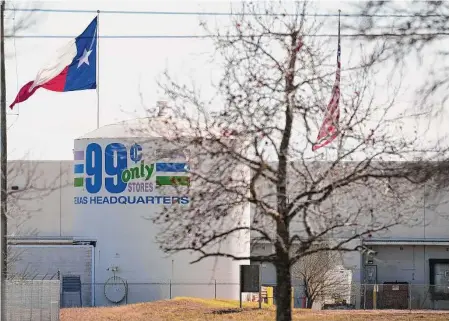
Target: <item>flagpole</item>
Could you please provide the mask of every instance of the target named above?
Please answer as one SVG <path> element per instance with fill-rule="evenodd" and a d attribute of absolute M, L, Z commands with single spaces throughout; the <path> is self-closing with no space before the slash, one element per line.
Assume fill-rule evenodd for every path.
<path fill-rule="evenodd" d="M 339 12 L 338 15 L 338 44 L 340 47 L 340 21 L 341 13 L 341 9 L 339 9 L 338 12 Z"/>
<path fill-rule="evenodd" d="M 326 109 L 325 117 L 321 126 L 318 133 L 316 140 L 321 143 L 316 143 L 312 145 L 312 151 L 325 146 L 337 138 L 341 134 L 340 131 L 339 119 L 340 119 L 339 103 L 341 96 L 340 88 L 341 72 L 341 60 L 340 31 L 340 16 L 341 10 L 339 10 L 338 19 L 338 39 L 337 62 L 337 68 L 335 81 L 332 90 L 332 96 L 330 101 Z M 340 147 L 342 141 L 340 136 L 340 139 L 337 139 L 337 156 L 339 155 Z M 328 154 L 327 149 L 325 153 L 326 161 L 328 158 Z M 330 121 L 332 122 L 332 126 L 328 126 Z"/>
<path fill-rule="evenodd" d="M 5 5 L 5 0 L 1 1 L 0 18 L 0 73 L 0 92 L 1 97 L 0 101 L 0 125 L 1 137 L 0 142 L 1 146 L 0 157 L 1 161 L 0 168 L 1 173 L 0 180 L 0 235 L 1 247 L 0 270 L 0 278 L 1 282 L 0 291 L 0 320 L 6 320 L 6 311 L 7 303 L 6 290 L 7 268 L 7 197 L 8 199 L 7 190 L 7 132 L 6 109 L 6 82 L 5 59 L 4 17 Z"/>
<path fill-rule="evenodd" d="M 339 8 L 338 13 L 338 45 L 337 60 L 337 64 L 340 64 L 340 68 L 339 66 L 340 71 L 340 79 L 341 78 L 341 37 L 340 34 L 341 26 L 340 21 L 341 11 Z M 337 152 L 337 158 L 339 158 L 343 142 L 343 136 L 341 132 L 340 133 L 340 128 L 338 128 L 339 138 L 339 142 Z M 340 101 L 341 99 L 341 90 L 340 92 Z M 338 122 L 338 126 L 340 127 L 340 122 Z M 339 84 L 339 85 L 341 89 L 341 84 Z M 340 81 L 341 79 L 338 80 Z"/>
<path fill-rule="evenodd" d="M 99 35 L 100 17 L 100 10 L 97 10 L 97 30 L 96 34 L 97 40 L 96 38 L 97 44 L 96 67 L 96 83 L 97 103 L 97 129 L 99 128 L 100 120 L 100 97 L 99 76 L 99 66 L 100 58 L 99 60 L 100 54 L 100 39 Z"/>
<path fill-rule="evenodd" d="M 340 19 L 341 11 L 339 8 L 338 13 L 338 35 L 337 64 L 337 68 L 341 70 L 339 64 L 341 64 L 341 56 L 340 29 Z M 342 136 L 340 132 L 339 123 L 337 124 L 337 128 L 339 136 L 337 142 L 338 142 L 337 147 L 337 160 L 339 157 L 342 144 Z M 329 161 L 328 155 L 328 151 L 326 148 L 326 161 Z M 340 78 L 339 76 L 338 82 L 340 82 Z M 340 93 L 340 100 L 341 98 L 341 91 Z"/>

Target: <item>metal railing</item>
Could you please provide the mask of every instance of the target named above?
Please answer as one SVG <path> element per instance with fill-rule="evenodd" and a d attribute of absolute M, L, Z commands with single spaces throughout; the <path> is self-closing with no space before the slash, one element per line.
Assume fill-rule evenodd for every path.
<path fill-rule="evenodd" d="M 187 296 L 208 299 L 216 299 L 234 297 L 238 298 L 239 288 L 239 283 L 229 283 L 216 281 L 206 282 L 197 282 L 185 283 L 167 281 L 165 282 L 130 283 L 120 279 L 115 282 L 99 283 L 85 283 L 81 284 L 81 293 L 61 293 L 62 308 L 77 306 L 83 307 L 98 306 L 108 306 L 155 301 Z M 70 305 L 65 304 L 70 301 L 68 296 L 73 298 Z"/>

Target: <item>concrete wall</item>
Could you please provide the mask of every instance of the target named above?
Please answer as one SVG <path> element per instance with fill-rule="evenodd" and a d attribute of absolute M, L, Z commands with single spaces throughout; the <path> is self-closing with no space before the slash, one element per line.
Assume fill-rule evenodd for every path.
<path fill-rule="evenodd" d="M 7 280 L 6 283 L 7 299 L 6 308 L 7 312 L 6 321 L 19 321 L 23 320 L 36 321 L 48 320 L 49 321 L 60 321 L 60 284 L 59 280 Z"/>
<path fill-rule="evenodd" d="M 92 255 L 93 253 L 91 246 L 71 245 L 56 245 L 52 246 L 34 245 L 11 245 L 11 252 L 16 254 L 17 260 L 10 267 L 11 269 L 10 274 L 17 274 L 27 279 L 48 279 L 52 278 L 57 279 L 57 274 L 59 270 L 62 276 L 69 275 L 80 276 L 82 287 L 82 306 L 92 306 L 92 300 L 93 264 L 94 264 Z M 79 307 L 79 295 L 75 293 L 64 293 L 62 305 L 67 306 L 75 305 Z"/>

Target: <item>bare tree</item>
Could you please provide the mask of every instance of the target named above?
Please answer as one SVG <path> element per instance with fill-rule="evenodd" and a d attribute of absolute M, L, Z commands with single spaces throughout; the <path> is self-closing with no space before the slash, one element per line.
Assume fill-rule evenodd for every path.
<path fill-rule="evenodd" d="M 36 193 L 44 193 L 40 196 L 44 197 L 45 192 L 39 188 L 33 187 L 33 181 L 38 178 L 35 171 L 27 167 L 26 171 L 29 175 L 24 181 L 24 187 L 18 190 L 8 189 L 7 193 L 8 203 L 8 211 L 7 216 L 9 220 L 13 222 L 15 227 L 12 233 L 19 233 L 25 235 L 33 235 L 37 232 L 32 229 L 22 229 L 23 224 L 29 219 L 30 213 L 20 208 L 20 200 L 25 198 L 36 197 Z M 34 2 L 20 3 L 12 1 L 6 1 L 6 10 L 4 20 L 5 22 L 4 39 L 15 41 L 15 37 L 24 31 L 29 30 L 34 27 L 39 17 L 39 13 L 33 10 L 39 9 L 40 5 Z M 15 177 L 25 169 L 20 168 L 23 164 L 16 166 L 10 166 L 6 174 L 8 178 L 14 181 Z M 7 269 L 18 260 L 18 253 L 14 253 L 9 245 L 7 251 Z M 8 51 L 2 59 L 9 58 L 12 54 Z M 11 49 L 11 46 L 6 47 Z"/>
<path fill-rule="evenodd" d="M 40 15 L 39 10 L 42 5 L 37 2 L 26 2 L 10 1 L 6 1 L 5 24 L 5 38 L 11 38 L 23 31 L 29 30 L 34 27 L 37 22 Z"/>
<path fill-rule="evenodd" d="M 10 227 L 14 225 L 13 231 L 9 228 L 10 235 L 36 235 L 37 231 L 29 228 L 25 226 L 26 222 L 29 220 L 30 214 L 24 211 L 14 203 L 13 203 L 8 206 L 9 212 L 8 214 Z M 24 250 L 15 248 L 9 244 L 7 246 L 7 264 L 8 278 L 17 278 L 15 277 L 25 278 L 29 276 L 27 269 L 18 273 L 17 272 L 16 265 L 20 260 Z"/>
<path fill-rule="evenodd" d="M 292 278 L 300 282 L 304 289 L 304 296 L 307 300 L 306 308 L 311 308 L 316 300 L 347 298 L 350 293 L 350 282 L 347 275 L 342 272 L 343 263 L 342 256 L 337 252 L 330 252 L 320 251 L 302 258 L 295 263 L 292 267 Z M 321 247 L 328 247 L 328 245 L 321 245 Z"/>
<path fill-rule="evenodd" d="M 41 7 L 40 3 L 31 1 L 27 2 L 21 1 L 6 1 L 5 22 L 5 29 L 6 51 L 5 56 L 8 58 L 16 59 L 17 53 L 15 51 L 16 37 L 21 36 L 25 32 L 31 30 L 39 20 L 43 18 L 43 13 L 38 11 Z"/>
<path fill-rule="evenodd" d="M 415 207 L 421 202 L 420 185 L 447 168 L 446 163 L 437 162 L 434 156 L 445 157 L 445 150 L 423 143 L 423 136 L 417 133 L 406 133 L 398 123 L 413 117 L 395 104 L 394 95 L 382 103 L 375 101 L 376 84 L 371 82 L 374 65 L 382 53 L 364 56 L 355 64 L 342 70 L 340 107 L 342 111 L 338 125 L 338 140 L 316 152 L 311 151 L 330 96 L 335 69 L 336 41 L 314 36 L 322 27 L 315 21 L 306 19 L 307 3 L 244 4 L 244 14 L 235 16 L 229 31 L 211 32 L 215 50 L 214 62 L 224 68 L 212 99 L 205 98 L 195 85 L 189 86 L 177 82 L 167 72 L 160 84 L 169 100 L 172 116 L 163 117 L 163 126 L 151 120 L 146 129 L 137 129 L 139 136 L 158 134 L 164 138 L 164 147 L 184 151 L 188 158 L 190 181 L 174 181 L 178 194 L 190 195 L 189 206 L 168 207 L 152 221 L 163 226 L 158 239 L 163 250 L 169 253 L 187 250 L 200 254 L 198 260 L 218 256 L 255 262 L 272 262 L 276 268 L 277 321 L 291 320 L 291 267 L 303 258 L 322 252 L 339 252 L 361 250 L 360 239 L 389 229 L 399 224 L 417 224 L 420 220 Z M 273 253 L 235 252 L 225 245 L 239 244 L 250 240 L 253 244 L 264 243 L 273 246 Z M 216 115 L 210 115 L 214 105 L 219 107 Z M 174 192 L 168 186 L 166 193 Z"/>
<path fill-rule="evenodd" d="M 419 110 L 427 109 L 433 117 L 439 115 L 444 108 L 449 97 L 448 93 L 449 83 L 447 57 L 449 52 L 445 45 L 449 32 L 449 3 L 442 1 L 419 1 L 415 0 L 406 2 L 400 1 L 370 1 L 354 4 L 356 11 L 361 17 L 354 22 L 354 18 L 349 18 L 343 25 L 344 29 L 355 34 L 362 42 L 375 43 L 381 42 L 385 48 L 382 54 L 382 61 L 392 63 L 388 66 L 394 68 L 403 67 L 414 70 L 425 65 L 429 70 L 424 78 L 415 80 L 418 84 L 416 89 L 415 104 Z"/>

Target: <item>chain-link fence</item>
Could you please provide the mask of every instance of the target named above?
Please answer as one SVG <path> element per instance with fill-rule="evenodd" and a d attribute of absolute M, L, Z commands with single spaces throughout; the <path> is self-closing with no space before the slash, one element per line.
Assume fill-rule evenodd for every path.
<path fill-rule="evenodd" d="M 307 290 L 304 286 L 295 287 L 295 307 L 309 307 L 309 300 L 313 301 L 315 307 L 326 309 L 364 309 L 368 310 L 375 309 L 414 310 L 449 310 L 449 285 L 410 284 L 405 282 L 401 283 L 396 283 L 372 284 L 353 284 L 343 287 L 335 287 L 327 288 L 325 287 L 317 294 L 306 296 Z"/>
<path fill-rule="evenodd" d="M 105 283 L 91 283 L 83 284 L 78 288 L 64 288 L 59 280 L 7 280 L 7 307 L 8 321 L 31 320 L 29 321 L 59 320 L 59 308 L 72 307 L 110 306 L 154 301 L 186 296 L 209 299 L 238 298 L 239 292 L 239 284 L 214 281 L 203 283 L 156 282 L 148 283 L 129 283 L 118 278 Z M 336 289 L 325 289 L 312 297 L 304 286 L 298 285 L 293 286 L 293 297 L 292 301 L 295 308 L 303 308 L 312 306 L 327 309 L 372 309 L 449 310 L 449 287 L 441 285 L 425 285 L 401 283 L 391 284 L 354 284 Z M 264 284 L 264 287 L 274 287 L 273 296 L 275 296 L 275 284 Z M 253 298 L 254 294 L 246 297 Z"/>
<path fill-rule="evenodd" d="M 430 285 L 399 283 L 387 283 L 378 285 L 368 284 L 362 286 L 361 305 L 361 309 L 399 309 L 422 310 L 432 309 L 433 310 L 449 310 L 449 285 Z"/>
<path fill-rule="evenodd" d="M 79 287 L 64 287 L 59 279 L 55 280 L 8 280 L 6 285 L 7 295 L 7 321 L 58 321 L 60 308 L 73 307 L 110 306 L 154 301 L 186 296 L 209 299 L 238 298 L 239 292 L 239 284 L 214 281 L 206 283 L 183 283 L 173 282 L 129 283 L 117 277 L 105 283 L 91 283 L 83 284 Z M 352 284 L 348 286 L 322 290 L 312 298 L 305 287 L 301 285 L 294 285 L 292 303 L 295 308 L 311 307 L 311 299 L 315 308 L 317 304 L 321 309 L 363 309 L 444 310 L 449 310 L 449 286 L 439 285 L 425 285 L 402 283 L 393 283 L 389 284 Z M 258 294 L 245 295 L 246 299 L 253 300 Z M 273 284 L 264 284 L 263 287 L 277 287 Z M 270 292 L 275 303 L 275 290 Z"/>
<path fill-rule="evenodd" d="M 329 289 L 323 288 L 322 292 L 308 297 L 306 287 L 299 285 L 293 285 L 293 304 L 295 308 L 301 308 L 312 307 L 310 300 L 314 301 L 312 306 L 323 309 L 403 309 L 424 310 L 428 309 L 441 310 L 449 310 L 449 288 L 442 286 L 403 284 L 384 284 L 378 285 L 366 284 L 351 284 L 347 286 Z M 239 284 L 214 281 L 206 283 L 182 283 L 172 282 L 130 283 L 122 281 L 104 283 L 82 284 L 80 292 L 61 292 L 61 307 L 75 307 L 110 306 L 154 301 L 186 296 L 209 299 L 238 298 L 239 292 Z M 253 300 L 258 295 L 255 293 L 250 295 L 245 295 L 244 298 Z M 263 284 L 264 287 L 277 287 L 273 284 Z"/>
<path fill-rule="evenodd" d="M 206 282 L 164 282 L 136 283 L 129 283 L 117 277 L 115 280 L 110 280 L 105 283 L 82 283 L 80 292 L 66 292 L 63 290 L 61 294 L 61 308 L 74 307 L 108 306 L 147 302 L 188 296 L 207 299 L 238 298 L 239 292 L 239 283 L 229 283 L 216 281 Z"/>
<path fill-rule="evenodd" d="M 17 279 L 15 280 L 6 280 L 6 299 L 7 303 L 6 307 L 7 321 L 59 321 L 60 299 L 60 280 L 23 280 Z"/>

